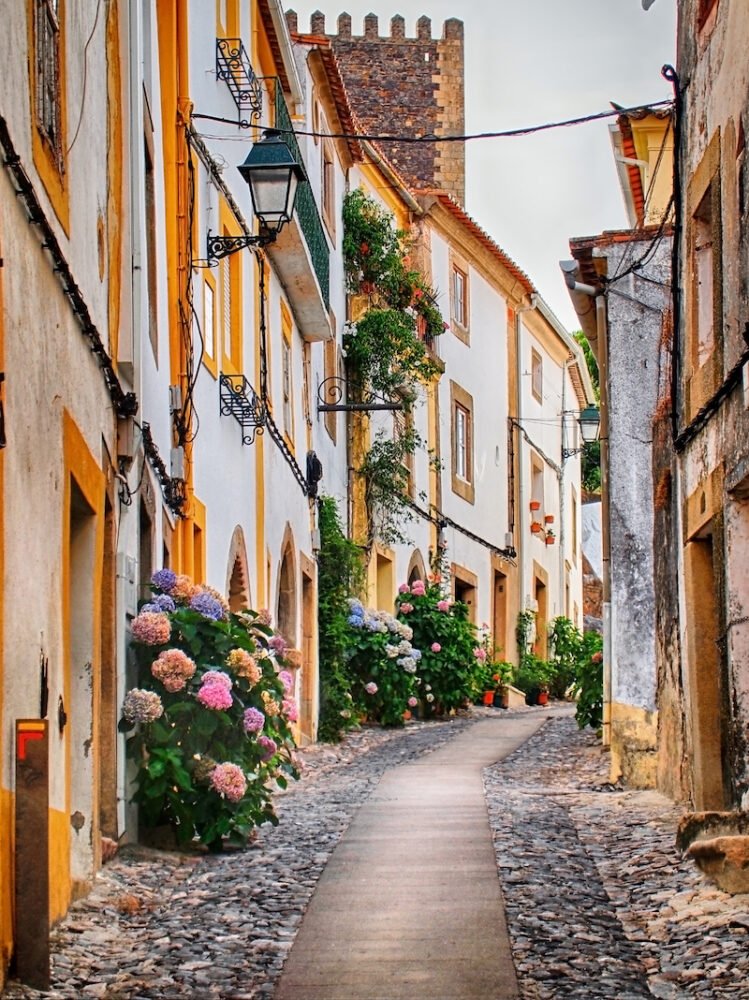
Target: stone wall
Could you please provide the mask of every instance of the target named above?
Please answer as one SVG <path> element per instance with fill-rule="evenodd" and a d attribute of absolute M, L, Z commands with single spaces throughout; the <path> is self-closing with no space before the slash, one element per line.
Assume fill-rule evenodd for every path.
<path fill-rule="evenodd" d="M 380 36 L 378 17 L 372 13 L 365 17 L 363 35 L 353 35 L 351 15 L 343 13 L 337 19 L 337 33 L 329 34 L 351 104 L 362 130 L 370 135 L 462 135 L 465 131 L 464 94 L 464 38 L 462 21 L 453 18 L 445 21 L 441 38 L 432 38 L 431 20 L 424 15 L 418 19 L 415 38 L 407 37 L 404 17 L 396 16 L 390 20 L 390 35 Z M 408 183 L 417 188 L 439 188 L 448 192 L 462 205 L 465 199 L 465 160 L 464 143 L 402 142 L 380 142 L 381 149 Z M 326 17 L 318 12 L 311 15 L 310 34 L 326 35 Z M 291 10 L 286 15 L 291 32 L 299 31 L 297 15 Z"/>

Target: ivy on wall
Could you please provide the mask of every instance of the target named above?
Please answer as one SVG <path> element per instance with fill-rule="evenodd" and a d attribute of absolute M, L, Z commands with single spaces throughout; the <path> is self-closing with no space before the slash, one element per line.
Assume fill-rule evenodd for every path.
<path fill-rule="evenodd" d="M 376 538 L 386 544 L 405 540 L 404 525 L 414 515 L 410 506 L 408 459 L 425 444 L 408 419 L 422 386 L 438 376 L 444 368 L 431 350 L 434 339 L 446 329 L 434 292 L 413 264 L 407 234 L 395 227 L 392 215 L 360 189 L 346 195 L 343 208 L 343 252 L 347 291 L 362 298 L 366 306 L 356 321 L 346 325 L 343 342 L 349 387 L 353 398 L 365 399 L 374 394 L 401 402 L 404 410 L 396 416 L 393 436 L 380 432 L 355 471 L 364 479 L 364 494 L 367 511 L 367 536 L 364 547 L 369 551 Z"/>

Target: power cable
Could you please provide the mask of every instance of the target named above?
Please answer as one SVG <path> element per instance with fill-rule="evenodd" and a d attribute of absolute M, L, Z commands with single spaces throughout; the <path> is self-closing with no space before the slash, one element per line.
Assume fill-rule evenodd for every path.
<path fill-rule="evenodd" d="M 432 133 L 422 135 L 404 134 L 380 134 L 329 132 L 272 126 L 246 122 L 208 114 L 192 113 L 192 119 L 213 121 L 245 128 L 273 128 L 277 133 L 307 136 L 317 138 L 346 139 L 373 142 L 420 143 L 443 143 L 466 142 L 480 139 L 511 138 L 534 134 L 559 128 L 575 126 L 612 117 L 665 107 L 671 107 L 673 102 L 670 98 L 659 101 L 623 108 L 612 109 L 583 116 L 506 130 L 449 136 L 438 136 Z"/>

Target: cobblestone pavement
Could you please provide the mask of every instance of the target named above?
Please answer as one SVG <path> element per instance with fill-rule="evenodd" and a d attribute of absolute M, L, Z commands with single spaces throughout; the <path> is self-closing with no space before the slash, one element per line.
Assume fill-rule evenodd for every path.
<path fill-rule="evenodd" d="M 499 765 L 485 770 L 485 787 L 521 995 L 528 1000 L 564 997 L 625 1000 L 653 996 L 663 998 L 749 998 L 749 895 L 729 896 L 707 881 L 690 861 L 682 861 L 673 843 L 681 808 L 654 792 L 622 791 L 607 783 L 608 758 L 593 733 L 579 733 L 572 717 L 559 716 Z"/>
<path fill-rule="evenodd" d="M 728 896 L 703 879 L 691 863 L 681 861 L 673 845 L 680 809 L 655 793 L 618 791 L 607 784 L 606 757 L 594 735 L 578 732 L 567 706 L 546 711 L 550 723 L 503 763 L 485 771 L 485 786 L 522 997 L 531 1000 L 561 997 L 627 1000 L 637 997 L 749 997 L 749 896 Z M 301 751 L 305 776 L 278 799 L 279 828 L 263 827 L 248 850 L 221 855 L 175 854 L 128 847 L 102 869 L 91 896 L 74 904 L 67 918 L 53 931 L 53 998 L 99 997 L 128 1000 L 188 997 L 233 1000 L 269 998 L 319 875 L 353 815 L 386 770 L 438 747 L 473 721 L 499 710 L 476 708 L 472 717 L 430 724 L 412 723 L 400 731 L 363 730 L 350 734 L 341 746 L 320 745 Z M 39 997 L 44 995 L 10 982 L 2 998 Z"/>

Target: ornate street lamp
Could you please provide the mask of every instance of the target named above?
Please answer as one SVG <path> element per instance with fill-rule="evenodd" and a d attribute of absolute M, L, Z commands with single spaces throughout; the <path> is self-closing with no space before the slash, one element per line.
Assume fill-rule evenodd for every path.
<path fill-rule="evenodd" d="M 268 129 L 260 141 L 254 144 L 244 163 L 239 166 L 238 170 L 249 187 L 253 210 L 259 221 L 260 229 L 258 235 L 221 236 L 208 233 L 207 260 L 214 262 L 246 247 L 262 247 L 274 242 L 283 226 L 292 219 L 295 201 L 299 183 L 307 180 L 304 168 L 296 160 L 278 131 Z"/>

